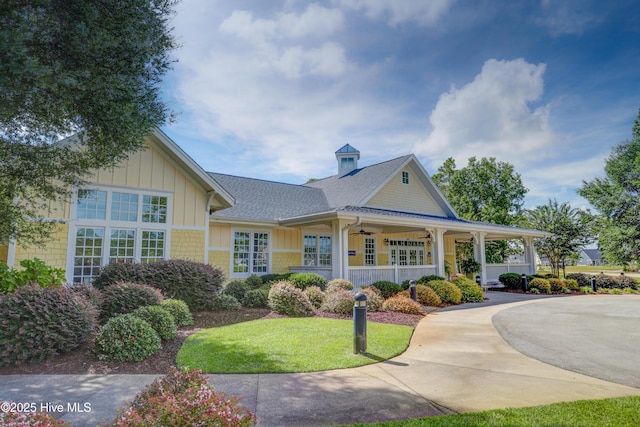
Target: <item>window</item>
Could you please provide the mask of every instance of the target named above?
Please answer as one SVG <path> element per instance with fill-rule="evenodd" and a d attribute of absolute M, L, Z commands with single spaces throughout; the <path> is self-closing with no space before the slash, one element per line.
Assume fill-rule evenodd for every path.
<path fill-rule="evenodd" d="M 409 172 L 405 171 L 402 171 L 402 183 L 408 185 L 409 183 Z"/>
<path fill-rule="evenodd" d="M 425 257 L 425 245 L 423 241 L 403 240 L 389 240 L 390 256 L 390 261 L 391 265 L 398 265 L 402 266 L 413 265 L 425 265 L 426 258 Z"/>
<path fill-rule="evenodd" d="M 316 235 L 304 235 L 303 265 L 308 266 L 332 266 L 332 255 L 331 238 L 330 236 Z"/>
<path fill-rule="evenodd" d="M 68 271 L 73 270 L 72 283 L 89 283 L 97 274 L 102 265 L 115 262 L 148 262 L 168 257 L 168 209 L 170 196 L 146 192 L 120 191 L 113 189 L 78 189 L 76 198 L 74 227 L 70 239 L 75 238 L 74 247 L 70 253 L 68 263 Z"/>
<path fill-rule="evenodd" d="M 264 274 L 269 272 L 270 259 L 269 252 L 269 233 L 265 232 L 237 231 L 233 235 L 233 245 L 232 272 L 239 274 Z"/>
<path fill-rule="evenodd" d="M 341 163 L 340 168 L 343 169 L 354 169 L 355 167 L 355 159 L 352 157 L 344 157 L 342 158 L 341 159 Z"/>
<path fill-rule="evenodd" d="M 364 262 L 365 266 L 371 266 L 376 265 L 376 250 L 375 239 L 370 237 L 364 238 Z"/>

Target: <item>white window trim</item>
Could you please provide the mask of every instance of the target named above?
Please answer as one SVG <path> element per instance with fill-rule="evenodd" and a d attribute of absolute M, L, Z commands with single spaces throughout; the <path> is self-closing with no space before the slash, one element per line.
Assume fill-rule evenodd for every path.
<path fill-rule="evenodd" d="M 407 171 L 402 171 L 401 174 L 401 181 L 403 185 L 410 185 L 410 173 Z M 405 180 L 405 175 L 406 177 L 406 183 Z"/>
<path fill-rule="evenodd" d="M 242 232 L 250 233 L 249 263 L 250 269 L 252 268 L 253 252 L 253 241 L 255 233 L 264 233 L 268 235 L 267 254 L 268 252 L 267 272 L 260 272 L 259 275 L 270 274 L 272 270 L 273 253 L 272 244 L 272 232 L 268 229 L 261 229 L 240 227 L 238 228 L 232 228 L 230 235 L 229 260 L 229 278 L 234 279 L 239 279 L 246 278 L 254 274 L 258 274 L 251 271 L 244 273 L 234 272 L 234 257 L 235 233 Z"/>
<path fill-rule="evenodd" d="M 398 250 L 403 249 L 407 249 L 411 248 L 416 249 L 422 252 L 422 256 L 425 264 L 415 264 L 418 265 L 427 265 L 428 260 L 427 253 L 427 245 L 422 240 L 410 239 L 394 239 L 389 241 L 389 253 L 388 259 L 389 261 L 389 265 L 394 265 L 392 253 L 395 248 L 397 258 Z M 396 241 L 411 242 L 413 245 L 397 245 L 393 243 Z M 409 266 L 412 264 L 404 264 Z M 397 265 L 403 266 L 399 264 Z"/>
<path fill-rule="evenodd" d="M 73 192 L 70 207 L 70 224 L 68 234 L 67 252 L 66 279 L 69 283 L 73 283 L 75 254 L 75 242 L 78 228 L 100 228 L 104 230 L 101 266 L 109 264 L 109 244 L 112 229 L 135 229 L 134 262 L 140 262 L 142 250 L 142 232 L 147 231 L 161 231 L 165 233 L 164 246 L 164 259 L 170 259 L 172 211 L 173 201 L 173 193 L 160 190 L 147 190 L 134 188 L 111 186 L 99 186 L 91 185 L 85 187 L 75 188 Z M 107 191 L 107 201 L 105 219 L 95 219 L 77 218 L 77 198 L 79 189 L 103 191 Z M 138 217 L 137 221 L 110 220 L 112 197 L 113 192 L 138 194 Z M 165 223 L 142 222 L 142 207 L 144 195 L 167 197 L 167 214 Z"/>
<path fill-rule="evenodd" d="M 321 265 L 318 263 L 314 265 L 308 267 L 327 268 L 331 268 L 334 263 L 334 257 L 333 248 L 335 243 L 332 234 L 328 232 L 320 232 L 317 230 L 302 230 L 301 237 L 302 237 L 301 248 L 300 252 L 302 261 L 301 265 L 304 266 L 305 246 L 305 236 L 312 236 L 316 237 L 316 246 L 317 250 L 316 255 L 317 258 L 316 261 L 319 262 L 320 250 L 320 237 L 328 237 L 331 242 L 331 249 L 330 253 L 331 257 L 331 265 Z"/>
<path fill-rule="evenodd" d="M 371 236 L 365 236 L 363 240 L 363 265 L 366 266 L 374 266 L 378 265 L 378 256 L 377 243 L 377 239 L 375 235 Z M 367 252 L 366 241 L 368 240 L 373 240 L 373 251 L 374 263 L 372 264 L 367 264 Z"/>

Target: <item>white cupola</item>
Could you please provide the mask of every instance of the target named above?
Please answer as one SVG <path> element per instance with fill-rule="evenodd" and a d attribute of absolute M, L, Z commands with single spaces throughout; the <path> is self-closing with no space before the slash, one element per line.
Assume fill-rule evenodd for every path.
<path fill-rule="evenodd" d="M 335 152 L 336 158 L 338 162 L 338 176 L 343 176 L 349 173 L 358 168 L 357 162 L 360 157 L 360 152 L 348 144 L 346 144 Z"/>

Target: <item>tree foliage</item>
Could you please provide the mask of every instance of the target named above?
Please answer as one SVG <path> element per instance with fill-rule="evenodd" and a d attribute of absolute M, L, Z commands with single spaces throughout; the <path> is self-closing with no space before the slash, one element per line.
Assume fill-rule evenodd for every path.
<path fill-rule="evenodd" d="M 432 177 L 433 180 L 460 216 L 465 219 L 503 225 L 513 225 L 518 223 L 521 215 L 525 196 L 528 190 L 523 184 L 520 174 L 516 172 L 511 164 L 504 162 L 497 162 L 495 158 L 483 158 L 479 160 L 471 156 L 466 167 L 457 170 L 454 158 L 448 158 Z M 503 262 L 504 258 L 512 252 L 511 246 L 505 240 L 486 243 L 486 257 L 488 262 Z M 473 247 L 469 244 L 462 244 L 457 246 L 457 259 L 461 261 L 473 257 Z"/>
<path fill-rule="evenodd" d="M 160 96 L 160 81 L 173 62 L 169 55 L 176 45 L 170 33 L 169 22 L 176 0 L 4 0 L 0 5 L 0 129 L 0 244 L 6 244 L 11 238 L 23 243 L 38 243 L 47 237 L 53 226 L 47 219 L 48 202 L 67 196 L 72 185 L 80 184 L 92 168 L 112 166 L 143 146 L 143 137 L 154 127 L 166 122 L 171 115 Z M 73 143 L 58 143 L 62 138 L 76 134 Z"/>
<path fill-rule="evenodd" d="M 535 240 L 534 245 L 539 253 L 544 254 L 549 259 L 552 269 L 552 274 L 559 275 L 560 267 L 565 265 L 565 260 L 577 252 L 592 241 L 591 229 L 593 217 L 589 212 L 573 208 L 566 202 L 560 204 L 554 199 L 549 199 L 548 204 L 539 206 L 534 209 L 525 212 L 523 223 L 528 227 L 553 233 L 551 236 Z"/>
<path fill-rule="evenodd" d="M 590 202 L 601 214 L 598 220 L 598 245 L 605 258 L 610 262 L 626 265 L 640 262 L 640 110 L 632 131 L 632 139 L 623 142 L 613 147 L 610 156 L 605 160 L 605 178 L 596 178 L 590 181 L 584 181 L 578 193 Z"/>

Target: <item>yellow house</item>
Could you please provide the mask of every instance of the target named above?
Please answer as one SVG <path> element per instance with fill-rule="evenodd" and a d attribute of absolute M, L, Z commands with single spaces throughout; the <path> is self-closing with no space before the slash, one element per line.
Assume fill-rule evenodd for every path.
<path fill-rule="evenodd" d="M 89 282 L 106 263 L 176 258 L 196 260 L 221 268 L 229 279 L 272 273 L 315 272 L 329 278 L 346 278 L 358 286 L 381 280 L 400 282 L 430 274 L 445 276 L 445 263 L 455 266 L 455 242 L 474 242 L 475 258 L 482 264 L 481 279 L 483 283 L 495 282 L 500 274 L 506 272 L 533 274 L 535 270 L 534 238 L 546 236 L 545 232 L 461 220 L 413 154 L 359 168 L 360 152 L 347 144 L 336 152 L 337 175 L 302 185 L 294 185 L 204 171 L 161 131 L 156 130 L 148 138 L 146 150 L 133 155 L 118 168 L 96 171 L 87 187 L 75 189 L 73 199 L 58 210 L 62 224 L 55 237 L 46 247 L 23 249 L 13 244 L 0 249 L 0 262 L 3 256 L 9 265 L 17 265 L 21 259 L 37 257 L 54 266 L 66 268 L 68 282 Z M 484 249 L 486 240 L 521 239 L 525 250 L 524 262 L 516 264 L 486 264 Z"/>

